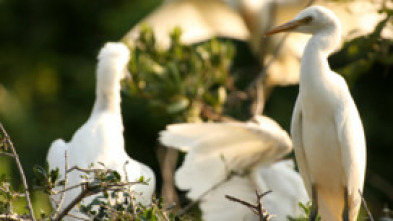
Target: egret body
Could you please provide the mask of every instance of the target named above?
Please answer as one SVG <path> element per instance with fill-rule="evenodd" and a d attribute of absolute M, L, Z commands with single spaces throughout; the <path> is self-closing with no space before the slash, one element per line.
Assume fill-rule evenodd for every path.
<path fill-rule="evenodd" d="M 330 69 L 327 59 L 329 55 L 340 44 L 341 27 L 338 18 L 329 10 L 320 6 L 312 6 L 299 13 L 292 21 L 271 30 L 266 35 L 287 31 L 306 33 L 313 35 L 305 48 L 301 61 L 299 91 L 292 118 L 291 131 L 297 163 L 309 194 L 312 198 L 313 204 L 310 220 L 314 220 L 318 211 L 324 221 L 348 220 L 355 221 L 357 216 L 361 201 L 361 197 L 358 191 L 363 189 L 366 159 L 366 152 L 363 128 L 356 106 L 351 96 L 347 85 L 344 79 Z"/>
<path fill-rule="evenodd" d="M 149 180 L 149 185 L 134 185 L 130 188 L 134 193 L 137 202 L 147 205 L 151 202 L 151 197 L 154 192 L 155 186 L 155 177 L 153 171 L 145 165 L 130 158 L 126 152 L 124 146 L 123 127 L 120 103 L 121 102 L 120 91 L 121 87 L 119 82 L 128 74 L 127 65 L 130 58 L 130 53 L 127 47 L 121 43 L 107 43 L 101 50 L 98 57 L 96 97 L 92 112 L 87 122 L 78 129 L 67 144 L 62 138 L 54 141 L 48 151 L 47 159 L 50 169 L 55 169 L 59 167 L 60 179 L 64 179 L 65 175 L 65 151 L 67 151 L 68 157 L 68 167 L 78 166 L 81 168 L 87 168 L 94 162 L 94 168 L 100 167 L 99 163 L 103 163 L 106 168 L 118 171 L 123 180 L 127 177 L 129 182 L 136 181 L 142 176 Z M 68 174 L 68 187 L 81 183 L 84 180 L 80 177 L 81 173 L 77 171 L 73 171 Z M 76 188 L 66 192 L 62 208 L 64 208 L 80 193 L 80 189 Z M 83 205 L 90 202 L 98 195 L 94 195 L 82 200 Z M 58 202 L 61 196 L 55 194 L 52 199 Z M 75 207 L 71 213 L 80 215 Z M 66 220 L 80 220 L 72 217 L 66 217 Z M 61 190 L 58 186 L 55 190 Z M 129 163 L 124 166 L 127 161 Z"/>

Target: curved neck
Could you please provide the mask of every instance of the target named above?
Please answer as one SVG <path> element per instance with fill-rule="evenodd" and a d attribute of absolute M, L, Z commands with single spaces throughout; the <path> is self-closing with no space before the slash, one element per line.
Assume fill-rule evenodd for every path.
<path fill-rule="evenodd" d="M 118 79 L 119 74 L 116 72 L 119 72 L 118 68 L 113 66 L 107 67 L 100 65 L 98 67 L 97 73 L 96 96 L 96 98 L 93 109 L 93 113 L 101 112 L 106 111 L 104 112 L 120 113 L 121 109 L 120 105 L 121 101 L 120 89 L 121 89 L 120 83 L 120 79 Z"/>
<path fill-rule="evenodd" d="M 341 39 L 341 31 L 339 26 L 337 25 L 332 25 L 330 26 L 325 28 L 318 31 L 312 36 L 307 45 L 305 50 L 317 50 L 321 53 L 325 55 L 327 57 L 339 46 Z"/>
<path fill-rule="evenodd" d="M 307 44 L 303 53 L 301 63 L 300 82 L 308 81 L 312 81 L 324 79 L 329 72 L 330 74 L 330 67 L 327 60 L 328 56 L 337 48 L 340 42 L 340 29 L 335 26 L 332 26 L 321 30 L 314 34 Z"/>

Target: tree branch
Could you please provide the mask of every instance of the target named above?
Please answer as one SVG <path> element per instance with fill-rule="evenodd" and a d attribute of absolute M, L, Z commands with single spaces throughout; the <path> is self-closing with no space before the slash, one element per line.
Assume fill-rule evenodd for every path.
<path fill-rule="evenodd" d="M 360 189 L 358 189 L 358 191 L 361 197 L 362 202 L 367 213 L 370 221 L 374 221 L 374 219 L 368 207 L 366 202 Z"/>
<path fill-rule="evenodd" d="M 0 221 L 27 221 L 32 220 L 30 216 L 28 216 L 28 217 L 15 214 L 0 214 Z"/>
<path fill-rule="evenodd" d="M 24 175 L 24 171 L 20 162 L 20 160 L 15 148 L 8 134 L 1 123 L 0 124 L 0 129 L 4 136 L 6 140 L 5 140 L 8 144 L 11 150 L 17 166 L 22 182 L 24 189 L 25 197 L 26 201 L 26 205 L 29 211 L 29 215 L 30 215 L 32 220 L 35 221 L 35 218 L 33 209 L 30 197 L 30 192 L 29 194 L 28 186 L 25 174 Z"/>
<path fill-rule="evenodd" d="M 225 197 L 229 200 L 239 203 L 247 207 L 253 211 L 256 215 L 258 215 L 260 221 L 268 221 L 275 216 L 270 214 L 269 213 L 266 209 L 263 208 L 262 199 L 264 196 L 272 192 L 273 191 L 268 191 L 261 194 L 257 191 L 256 190 L 257 201 L 257 205 L 254 205 L 250 203 L 245 201 L 229 195 L 225 195 Z"/>
<path fill-rule="evenodd" d="M 57 203 L 56 201 L 56 209 L 53 216 L 51 217 L 55 217 L 59 215 L 60 211 L 61 208 L 64 201 L 65 195 L 65 191 L 63 191 L 62 193 L 61 191 L 60 201 Z M 65 171 L 68 171 L 68 154 L 66 149 L 64 154 L 65 160 Z M 68 183 L 68 173 L 66 172 L 65 174 L 63 190 L 65 190 Z"/>

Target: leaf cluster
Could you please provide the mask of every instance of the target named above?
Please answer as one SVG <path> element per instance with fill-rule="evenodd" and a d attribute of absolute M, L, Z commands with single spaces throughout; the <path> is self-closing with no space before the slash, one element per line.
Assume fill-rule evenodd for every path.
<path fill-rule="evenodd" d="M 228 71 L 234 55 L 234 46 L 228 41 L 221 41 L 214 39 L 195 45 L 185 45 L 180 42 L 181 34 L 181 30 L 177 27 L 170 35 L 171 42 L 169 48 L 165 50 L 158 48 L 154 34 L 151 28 L 146 26 L 142 26 L 139 39 L 136 40 L 135 45 L 131 46 L 131 60 L 129 66 L 129 70 L 132 76 L 132 80 L 128 84 L 132 96 L 136 96 L 147 100 L 150 106 L 159 111 L 176 116 L 178 120 L 199 121 L 201 109 L 206 105 L 218 112 L 222 112 L 222 107 L 226 100 L 226 86 L 228 81 L 229 75 Z"/>
<path fill-rule="evenodd" d="M 296 218 L 292 217 L 287 217 L 289 221 L 307 221 L 310 219 L 308 218 L 310 215 L 312 206 L 311 202 L 304 204 L 300 202 L 299 203 L 299 208 L 302 210 L 303 214 L 302 216 Z M 316 221 L 320 221 L 321 219 L 320 215 L 318 214 L 316 218 Z"/>
<path fill-rule="evenodd" d="M 78 207 L 80 212 L 88 217 L 92 220 L 134 220 L 138 221 L 151 220 L 169 220 L 167 221 L 183 220 L 172 211 L 172 207 L 167 208 L 163 206 L 163 200 L 153 198 L 153 202 L 151 206 L 147 207 L 140 204 L 136 203 L 134 194 L 130 188 L 131 185 L 146 185 L 149 180 L 145 180 L 143 176 L 136 182 L 124 182 L 119 172 L 114 170 L 108 169 L 103 163 L 99 163 L 102 168 L 96 169 L 92 163 L 88 168 L 73 167 L 67 171 L 69 173 L 75 170 L 81 172 L 81 177 L 85 181 L 77 185 L 70 187 L 65 185 L 67 177 L 63 180 L 59 180 L 59 169 L 53 170 L 49 170 L 48 166 L 35 166 L 33 169 L 35 177 L 35 184 L 49 195 L 63 194 L 72 189 L 77 188 L 82 188 L 80 195 L 76 197 L 79 201 L 70 203 L 73 205 L 66 205 L 65 208 Z M 49 219 L 54 220 L 58 220 L 67 215 L 69 211 L 65 213 L 61 212 L 52 214 L 41 214 L 41 218 L 45 220 Z M 96 196 L 89 204 L 83 204 L 82 200 L 90 196 Z M 62 207 L 60 202 L 55 202 L 56 207 Z M 59 187 L 61 190 L 55 190 L 55 187 Z M 1 208 L 8 208 L 2 205 Z"/>
<path fill-rule="evenodd" d="M 358 37 L 348 42 L 346 42 L 341 50 L 330 58 L 336 67 L 338 71 L 343 74 L 350 84 L 354 82 L 359 77 L 370 72 L 375 65 L 380 65 L 385 67 L 389 67 L 393 66 L 393 41 L 390 39 L 384 39 L 382 36 L 382 32 L 389 22 L 393 24 L 393 10 L 389 9 L 380 10 L 380 13 L 384 13 L 386 17 L 378 23 L 373 32 L 368 35 Z M 389 69 L 385 69 L 385 73 L 389 73 Z"/>

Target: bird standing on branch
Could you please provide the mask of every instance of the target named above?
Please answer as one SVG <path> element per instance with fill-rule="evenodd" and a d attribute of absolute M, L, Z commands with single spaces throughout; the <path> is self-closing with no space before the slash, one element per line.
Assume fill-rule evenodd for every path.
<path fill-rule="evenodd" d="M 341 26 L 337 17 L 329 10 L 320 6 L 312 6 L 302 11 L 291 21 L 275 28 L 265 34 L 267 36 L 284 31 L 307 33 L 312 35 L 304 51 L 301 62 L 299 91 L 292 118 L 291 133 L 298 165 L 307 189 L 313 203 L 310 219 L 314 221 L 319 211 L 322 220 L 328 221 L 345 220 L 355 221 L 362 201 L 358 191 L 363 189 L 366 160 L 366 151 L 363 127 L 355 104 L 351 96 L 347 85 L 344 79 L 330 69 L 327 59 L 330 53 L 336 49 L 340 42 L 341 32 Z"/>
<path fill-rule="evenodd" d="M 104 164 L 107 169 L 116 170 L 121 175 L 123 180 L 126 178 L 131 182 L 136 181 L 142 176 L 147 180 L 149 180 L 148 185 L 136 184 L 131 186 L 136 202 L 146 205 L 151 204 L 151 197 L 155 189 L 155 177 L 153 171 L 145 165 L 136 161 L 129 157 L 124 148 L 123 125 L 121 111 L 120 81 L 126 77 L 128 73 L 127 67 L 130 57 L 130 52 L 125 44 L 119 43 L 107 43 L 101 50 L 98 56 L 96 98 L 91 116 L 85 124 L 75 132 L 70 142 L 66 143 L 61 138 L 53 142 L 48 152 L 47 159 L 51 170 L 59 168 L 60 172 L 60 179 L 65 179 L 65 150 L 68 154 L 68 162 L 69 168 L 76 166 L 83 168 L 87 168 L 94 162 L 94 168 L 100 167 L 99 163 Z M 68 174 L 68 184 L 65 188 L 79 184 L 84 181 L 81 177 L 82 173 L 78 171 L 73 171 Z M 64 208 L 82 191 L 78 188 L 66 192 L 63 204 Z M 97 196 L 93 195 L 82 201 L 83 204 L 87 204 Z M 55 195 L 53 199 L 59 202 L 60 196 Z M 74 220 L 70 217 L 66 217 L 66 220 Z M 77 209 L 70 211 L 75 214 Z M 57 191 L 62 189 L 56 187 Z"/>

